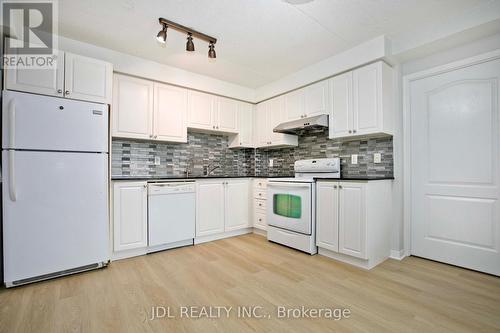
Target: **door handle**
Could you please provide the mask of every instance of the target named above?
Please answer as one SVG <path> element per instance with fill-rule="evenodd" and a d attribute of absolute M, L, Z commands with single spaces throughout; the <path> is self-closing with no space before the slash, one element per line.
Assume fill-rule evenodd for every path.
<path fill-rule="evenodd" d="M 17 199 L 16 187 L 15 180 L 16 179 L 15 174 L 15 151 L 10 149 L 8 153 L 9 155 L 9 194 L 11 201 L 16 201 Z"/>

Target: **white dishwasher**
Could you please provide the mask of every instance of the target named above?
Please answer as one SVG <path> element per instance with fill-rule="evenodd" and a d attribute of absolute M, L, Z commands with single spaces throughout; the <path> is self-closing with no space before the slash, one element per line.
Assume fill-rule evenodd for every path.
<path fill-rule="evenodd" d="M 193 240 L 195 236 L 195 182 L 162 182 L 160 183 L 148 183 L 148 252 L 153 252 L 188 245 L 193 245 Z"/>

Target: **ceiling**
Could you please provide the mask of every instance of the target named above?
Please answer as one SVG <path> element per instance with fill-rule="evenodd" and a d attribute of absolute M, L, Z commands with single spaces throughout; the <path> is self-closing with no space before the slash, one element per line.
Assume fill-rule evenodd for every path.
<path fill-rule="evenodd" d="M 419 34 L 419 27 L 439 27 L 442 22 L 461 18 L 476 7 L 496 0 L 290 0 L 286 2 L 281 0 L 60 0 L 59 5 L 59 33 L 63 36 L 155 61 L 251 88 L 257 88 L 382 34 L 394 39 Z M 160 46 L 155 37 L 160 28 L 158 17 L 165 18 L 218 38 L 216 46 L 217 60 L 214 64 L 207 60 L 208 44 L 195 38 L 196 51 L 192 55 L 185 52 L 186 36 L 176 31 L 169 30 L 166 47 Z"/>

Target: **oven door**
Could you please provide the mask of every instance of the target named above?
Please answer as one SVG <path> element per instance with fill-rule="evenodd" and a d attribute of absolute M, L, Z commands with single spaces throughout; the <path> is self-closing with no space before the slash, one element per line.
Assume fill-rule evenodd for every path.
<path fill-rule="evenodd" d="M 308 235 L 311 235 L 312 225 L 312 183 L 286 182 L 269 182 L 267 188 L 267 214 L 266 218 L 268 225 Z"/>

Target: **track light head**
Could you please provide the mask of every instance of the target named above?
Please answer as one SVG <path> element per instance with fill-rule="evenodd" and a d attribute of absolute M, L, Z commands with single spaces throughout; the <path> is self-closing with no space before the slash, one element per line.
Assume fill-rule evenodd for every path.
<path fill-rule="evenodd" d="M 188 33 L 186 48 L 186 51 L 191 52 L 195 51 L 195 49 L 193 41 L 192 34 L 190 33 Z"/>
<path fill-rule="evenodd" d="M 163 24 L 163 26 L 162 30 L 159 31 L 156 37 L 157 41 L 163 44 L 167 43 L 166 42 L 167 36 L 167 25 L 165 24 Z"/>
<path fill-rule="evenodd" d="M 216 53 L 214 47 L 214 43 L 212 42 L 210 42 L 209 46 L 208 57 L 211 59 L 215 59 L 216 57 Z"/>

